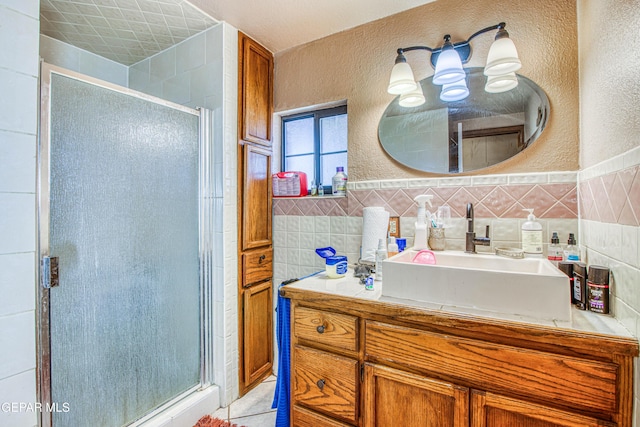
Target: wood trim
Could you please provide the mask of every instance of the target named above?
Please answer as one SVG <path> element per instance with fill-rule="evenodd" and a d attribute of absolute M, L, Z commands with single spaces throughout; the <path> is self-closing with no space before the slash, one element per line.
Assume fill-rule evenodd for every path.
<path fill-rule="evenodd" d="M 617 406 L 616 401 L 617 365 L 611 362 L 599 362 L 541 352 L 534 350 L 427 332 L 418 329 L 395 326 L 377 322 L 367 322 L 365 333 L 366 351 L 366 360 L 387 365 L 400 365 L 428 376 L 463 386 L 516 396 L 530 401 L 542 403 L 553 401 L 548 405 L 596 413 L 600 416 L 615 413 Z M 486 382 L 491 377 L 490 385 Z"/>
<path fill-rule="evenodd" d="M 634 338 L 619 337 L 575 330 L 521 323 L 497 319 L 493 319 L 436 310 L 432 310 L 378 301 L 364 300 L 293 288 L 286 286 L 280 290 L 286 298 L 290 298 L 303 305 L 319 309 L 331 310 L 374 320 L 378 320 L 401 326 L 416 326 L 428 331 L 533 349 L 571 356 L 583 357 L 595 360 L 612 361 L 614 354 L 630 357 L 638 357 L 638 340 Z"/>
<path fill-rule="evenodd" d="M 620 426 L 630 426 L 633 424 L 634 390 L 634 386 L 633 382 L 635 377 L 634 372 L 634 363 L 633 359 L 616 354 L 613 356 L 614 360 L 619 366 L 617 390 L 617 395 L 622 397 L 618 403 L 618 411 L 614 416 L 614 421 Z"/>

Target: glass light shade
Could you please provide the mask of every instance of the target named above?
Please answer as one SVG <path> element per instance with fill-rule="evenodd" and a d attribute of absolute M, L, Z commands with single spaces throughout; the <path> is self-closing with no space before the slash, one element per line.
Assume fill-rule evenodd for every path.
<path fill-rule="evenodd" d="M 459 55 L 453 48 L 449 48 L 442 51 L 437 59 L 433 80 L 433 84 L 440 85 L 457 82 L 465 78 L 465 73 L 462 67 L 462 63 Z"/>
<path fill-rule="evenodd" d="M 487 76 L 491 76 L 502 75 L 514 72 L 520 69 L 521 65 L 515 45 L 511 39 L 507 37 L 503 37 L 494 41 L 490 48 L 487 58 L 484 74 Z"/>
<path fill-rule="evenodd" d="M 403 107 L 416 107 L 421 105 L 425 103 L 425 98 L 422 90 L 422 86 L 418 83 L 415 89 L 407 93 L 401 95 L 399 101 L 399 105 Z"/>
<path fill-rule="evenodd" d="M 469 95 L 469 91 L 466 83 L 466 79 L 462 78 L 464 79 L 454 82 L 455 83 L 444 84 L 439 98 L 443 101 L 448 102 L 458 101 L 464 99 Z"/>
<path fill-rule="evenodd" d="M 485 87 L 485 91 L 489 93 L 499 93 L 508 91 L 518 86 L 518 82 L 515 72 L 497 76 L 488 76 L 487 81 Z"/>
<path fill-rule="evenodd" d="M 406 93 L 412 91 L 418 86 L 416 82 L 411 68 L 409 64 L 405 62 L 398 62 L 393 67 L 388 88 L 388 93 L 396 95 Z"/>

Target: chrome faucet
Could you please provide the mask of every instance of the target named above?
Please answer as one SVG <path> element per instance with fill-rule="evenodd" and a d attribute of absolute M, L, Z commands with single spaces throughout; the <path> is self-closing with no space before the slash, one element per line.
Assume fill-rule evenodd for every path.
<path fill-rule="evenodd" d="M 488 224 L 486 227 L 486 237 L 476 237 L 474 230 L 474 218 L 473 205 L 468 202 L 466 212 L 466 218 L 468 226 L 468 229 L 466 233 L 466 246 L 465 253 L 477 253 L 475 248 L 477 244 L 484 246 L 489 246 L 490 242 L 489 233 L 490 227 Z"/>

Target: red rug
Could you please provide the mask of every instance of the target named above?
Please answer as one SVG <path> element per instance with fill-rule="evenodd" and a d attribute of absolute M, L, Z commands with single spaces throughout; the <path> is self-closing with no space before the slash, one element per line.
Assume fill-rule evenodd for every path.
<path fill-rule="evenodd" d="M 201 418 L 194 427 L 245 427 L 236 425 L 238 424 L 233 424 L 223 420 L 206 415 Z"/>

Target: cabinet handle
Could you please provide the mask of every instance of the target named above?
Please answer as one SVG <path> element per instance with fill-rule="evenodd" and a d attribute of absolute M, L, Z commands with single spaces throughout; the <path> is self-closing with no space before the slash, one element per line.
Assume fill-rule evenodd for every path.
<path fill-rule="evenodd" d="M 325 331 L 325 326 L 323 325 L 321 325 L 316 328 L 318 333 L 321 334 L 323 334 Z"/>
<path fill-rule="evenodd" d="M 261 262 L 264 261 L 266 258 L 266 254 L 265 256 L 264 254 L 260 256 L 259 259 L 259 263 L 263 263 Z"/>
<path fill-rule="evenodd" d="M 321 379 L 322 380 L 318 380 L 316 384 L 320 390 L 323 390 L 325 384 L 325 380 Z"/>

